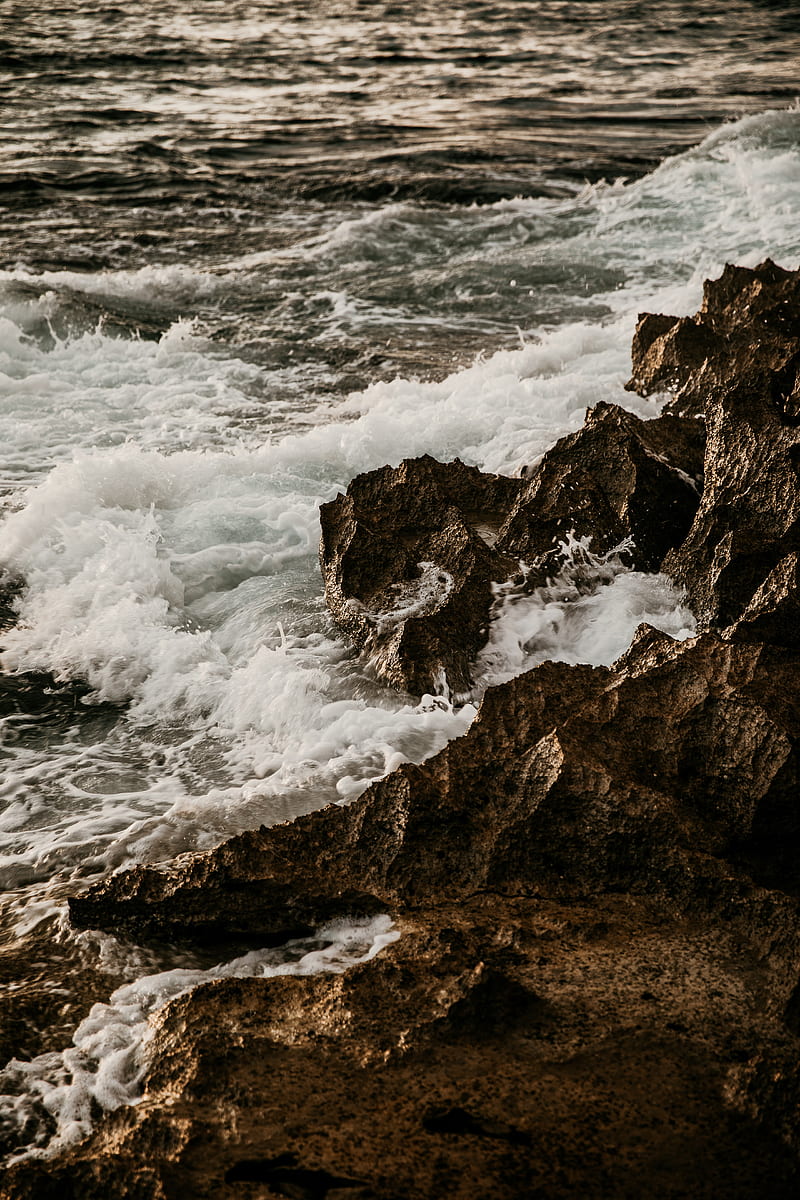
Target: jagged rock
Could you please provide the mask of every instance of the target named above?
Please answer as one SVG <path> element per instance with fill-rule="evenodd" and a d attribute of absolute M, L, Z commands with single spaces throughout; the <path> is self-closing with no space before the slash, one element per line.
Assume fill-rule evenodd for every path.
<path fill-rule="evenodd" d="M 465 697 L 471 690 L 470 661 L 485 642 L 493 596 L 491 582 L 505 580 L 516 565 L 492 549 L 496 534 L 521 481 L 483 473 L 458 461 L 444 464 L 425 456 L 361 475 L 352 481 L 345 494 L 322 506 L 320 559 L 327 603 L 337 624 L 357 646 L 366 650 L 379 673 L 393 685 L 416 694 L 448 692 Z"/>
<path fill-rule="evenodd" d="M 759 864 L 769 858 L 773 874 L 785 870 L 792 888 L 800 879 L 792 858 L 800 830 L 794 787 L 797 769 L 795 740 L 800 734 L 800 658 L 757 646 L 727 643 L 712 635 L 679 643 L 646 627 L 616 670 L 547 663 L 487 693 L 470 730 L 422 765 L 405 764 L 344 809 L 334 805 L 284 825 L 243 835 L 168 872 L 143 867 L 112 877 L 69 904 L 74 923 L 143 932 L 171 928 L 207 930 L 212 921 L 273 935 L 324 919 L 344 908 L 368 910 L 370 904 L 417 905 L 487 889 L 511 894 L 562 897 L 636 889 L 686 900 L 718 886 L 723 857 Z"/>
<path fill-rule="evenodd" d="M 639 317 L 632 344 L 633 376 L 624 387 L 645 396 L 669 391 L 675 397 L 666 411 L 685 416 L 703 417 L 704 412 L 704 392 L 698 381 L 709 359 L 718 359 L 724 351 L 724 342 L 698 315 L 697 319 L 672 317 L 659 314 L 644 314 Z"/>
<path fill-rule="evenodd" d="M 704 415 L 709 396 L 728 386 L 734 377 L 757 374 L 789 421 L 800 417 L 800 393 L 797 382 L 800 365 L 800 272 L 787 271 L 768 260 L 753 269 L 727 265 L 719 279 L 705 282 L 702 306 L 694 318 L 676 318 L 653 313 L 640 316 L 632 346 L 632 377 L 625 387 L 646 396 L 661 391 L 673 392 L 673 400 L 666 411 L 686 415 Z"/>
<path fill-rule="evenodd" d="M 320 558 L 328 605 L 338 625 L 355 644 L 367 651 L 380 674 L 394 685 L 418 694 L 448 690 L 457 697 L 470 695 L 470 662 L 486 642 L 493 596 L 492 583 L 509 579 L 523 559 L 530 587 L 552 575 L 569 537 L 590 538 L 592 552 L 602 554 L 626 542 L 625 556 L 637 569 L 655 571 L 668 550 L 684 539 L 698 505 L 704 431 L 699 421 L 668 416 L 645 422 L 616 406 L 602 403 L 588 412 L 583 429 L 559 441 L 523 481 L 483 474 L 459 462 L 439 463 L 428 456 L 357 476 L 345 494 L 321 508 Z"/>
<path fill-rule="evenodd" d="M 223 981 L 173 1001 L 157 1018 L 144 1099 L 138 1110 L 115 1114 L 87 1144 L 58 1165 L 88 1198 L 98 1161 L 107 1162 L 122 1191 L 153 1170 L 165 1200 L 184 1194 L 224 1196 L 223 1180 L 254 1179 L 303 1188 L 344 1177 L 366 1196 L 426 1200 L 441 1193 L 470 1200 L 474 1178 L 499 1197 L 715 1196 L 790 1195 L 797 1184 L 796 1137 L 792 1107 L 800 1090 L 795 1019 L 799 967 L 797 743 L 800 732 L 800 656 L 707 635 L 680 643 L 644 626 L 626 655 L 611 669 L 547 663 L 487 693 L 472 729 L 422 766 L 404 765 L 346 808 L 334 806 L 279 827 L 244 835 L 165 871 L 141 868 L 113 877 L 70 905 L 74 922 L 149 933 L 206 932 L 215 923 L 264 937 L 289 928 L 300 912 L 311 923 L 340 910 L 385 905 L 397 913 L 404 936 L 378 959 L 336 979 Z M 22 1164 L 0 1195 L 20 1200 L 42 1175 Z"/>
<path fill-rule="evenodd" d="M 688 531 L 698 505 L 702 472 L 704 433 L 701 423 L 693 419 L 670 416 L 644 421 L 616 406 L 602 402 L 587 412 L 585 424 L 578 432 L 561 439 L 545 456 L 517 499 L 499 534 L 497 548 L 537 567 L 536 578 L 551 573 L 560 547 L 570 534 L 591 539 L 592 552 L 604 553 L 628 541 L 627 558 L 637 570 L 656 571 L 668 550 L 681 542 Z"/>
<path fill-rule="evenodd" d="M 704 628 L 719 629 L 727 636 L 793 646 L 800 644 L 800 599 L 797 570 L 800 547 L 800 489 L 797 482 L 800 451 L 800 272 L 787 272 L 768 261 L 753 270 L 728 266 L 720 279 L 706 284 L 703 305 L 696 318 L 684 320 L 654 339 L 638 363 L 634 358 L 634 382 L 659 380 L 670 338 L 677 337 L 680 324 L 684 343 L 692 325 L 710 352 L 698 368 L 695 355 L 680 359 L 684 373 L 676 397 L 678 404 L 693 396 L 703 398 L 707 434 L 704 492 L 692 527 L 682 545 L 668 552 L 663 569 L 687 589 L 689 603 Z M 642 347 L 648 326 L 646 318 L 640 325 Z"/>

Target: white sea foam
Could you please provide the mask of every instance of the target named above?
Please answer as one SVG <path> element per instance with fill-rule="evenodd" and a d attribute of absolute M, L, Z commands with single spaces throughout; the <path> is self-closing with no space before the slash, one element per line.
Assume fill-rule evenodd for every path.
<path fill-rule="evenodd" d="M 682 602 L 682 593 L 664 576 L 632 571 L 624 565 L 620 547 L 601 556 L 591 552 L 590 539 L 569 537 L 562 547 L 561 565 L 551 581 L 530 591 L 523 585 L 500 585 L 496 590 L 497 600 L 488 642 L 476 661 L 477 672 L 483 686 L 496 685 L 547 660 L 608 666 L 626 650 L 638 626 L 646 623 L 680 640 L 695 633 L 694 616 Z"/>
<path fill-rule="evenodd" d="M 0 1074 L 0 1130 L 12 1144 L 18 1137 L 17 1152 L 10 1162 L 32 1156 L 46 1157 L 87 1137 L 98 1109 L 106 1113 L 138 1101 L 147 1064 L 147 1046 L 155 1031 L 149 1019 L 169 1002 L 197 985 L 230 978 L 293 976 L 307 976 L 320 973 L 341 973 L 356 963 L 368 961 L 400 936 L 388 917 L 335 922 L 319 930 L 315 937 L 291 942 L 277 949 L 256 950 L 209 970 L 182 968 L 143 976 L 115 991 L 108 1002 L 96 1004 L 75 1031 L 70 1049 L 44 1054 L 29 1061 L 12 1060 Z"/>

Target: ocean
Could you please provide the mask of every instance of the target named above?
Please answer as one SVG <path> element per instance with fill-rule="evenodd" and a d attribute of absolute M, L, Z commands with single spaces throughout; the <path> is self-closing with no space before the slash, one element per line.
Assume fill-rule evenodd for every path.
<path fill-rule="evenodd" d="M 477 664 L 473 702 L 396 694 L 339 635 L 326 610 L 317 559 L 320 508 L 360 472 L 424 453 L 517 475 L 602 400 L 654 417 L 665 400 L 626 393 L 631 337 L 639 311 L 691 313 L 724 263 L 800 265 L 800 17 L 794 4 L 759 2 L 466 2 L 457 6 L 353 0 L 294 3 L 144 0 L 133 7 L 87 0 L 6 2 L 0 11 L 0 211 L 0 581 L 14 610 L 0 636 L 0 924 L 11 990 L 28 946 L 44 961 L 35 987 L 64 997 L 64 1049 L 53 1048 L 33 1015 L 0 1086 L 15 1153 L 82 1136 L 93 1110 L 135 1100 L 148 1010 L 209 972 L 337 969 L 375 953 L 393 936 L 386 921 L 322 932 L 312 945 L 240 956 L 216 965 L 69 930 L 65 899 L 113 871 L 215 846 L 229 835 L 351 799 L 404 760 L 422 761 L 468 728 L 485 687 L 547 659 L 610 664 L 643 620 L 682 638 L 694 621 L 671 582 L 565 544 L 563 574 L 527 597 L 499 592 L 490 641 Z M 71 996 L 60 962 L 91 960 L 100 984 Z M 575 557 L 594 563 L 595 585 L 575 584 Z M 52 1119 L 25 1124 L 33 1103 Z"/>

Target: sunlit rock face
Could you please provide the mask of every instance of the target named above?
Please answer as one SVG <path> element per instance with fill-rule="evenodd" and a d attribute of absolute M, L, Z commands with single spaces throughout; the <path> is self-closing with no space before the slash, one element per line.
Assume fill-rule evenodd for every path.
<path fill-rule="evenodd" d="M 560 440 L 546 455 L 528 480 L 500 532 L 498 547 L 531 563 L 537 578 L 552 572 L 559 544 L 570 535 L 589 539 L 593 552 L 602 553 L 624 544 L 626 560 L 637 570 L 657 571 L 666 552 L 683 540 L 696 511 L 701 486 L 704 432 L 700 421 L 670 416 L 644 421 L 616 406 L 602 402 L 588 412 L 582 429 Z"/>
<path fill-rule="evenodd" d="M 403 935 L 376 960 L 337 979 L 220 981 L 170 1003 L 155 1019 L 142 1105 L 114 1117 L 59 1166 L 90 1195 L 92 1175 L 103 1161 L 123 1186 L 142 1179 L 173 1197 L 191 1181 L 259 1182 L 309 1197 L 345 1179 L 363 1196 L 471 1196 L 465 1179 L 480 1179 L 511 1200 L 540 1178 L 545 1196 L 602 1196 L 597 1170 L 623 1193 L 657 1196 L 660 1177 L 690 1194 L 751 1196 L 760 1178 L 776 1197 L 793 1194 L 796 1133 L 791 1117 L 800 1087 L 793 1019 L 798 973 L 796 746 L 800 725 L 800 663 L 795 655 L 706 635 L 680 643 L 646 628 L 613 669 L 546 664 L 488 692 L 471 730 L 422 766 L 403 766 L 344 809 L 332 807 L 287 825 L 248 834 L 168 872 L 141 869 L 121 875 L 71 905 L 75 922 L 161 936 L 224 927 L 255 934 L 330 915 L 337 907 L 390 909 Z M 36 1165 L 20 1166 L 7 1194 L 19 1198 L 38 1176 Z M 585 1121 L 587 1104 L 615 1128 L 613 1156 L 605 1133 Z"/>

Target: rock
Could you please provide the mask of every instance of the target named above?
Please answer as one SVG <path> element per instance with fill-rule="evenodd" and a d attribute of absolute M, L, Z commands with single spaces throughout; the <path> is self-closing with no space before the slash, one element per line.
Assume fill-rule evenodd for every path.
<path fill-rule="evenodd" d="M 578 432 L 561 439 L 548 453 L 519 495 L 499 534 L 497 548 L 534 566 L 537 583 L 553 571 L 561 545 L 571 536 L 590 539 L 592 553 L 603 554 L 626 542 L 626 558 L 637 570 L 657 571 L 665 553 L 685 538 L 697 508 L 702 477 L 704 431 L 700 421 L 672 416 L 644 421 L 616 406 L 602 402 L 587 412 L 585 424 Z"/>
<path fill-rule="evenodd" d="M 644 395 L 668 390 L 674 397 L 667 411 L 684 415 L 704 415 L 708 397 L 736 377 L 755 374 L 765 376 L 779 406 L 792 421 L 800 416 L 800 395 L 797 391 L 798 367 L 800 363 L 800 273 L 784 270 L 768 259 L 755 269 L 727 265 L 720 279 L 705 282 L 702 307 L 693 319 L 651 314 L 640 315 L 632 346 L 632 377 L 625 387 Z"/>
<path fill-rule="evenodd" d="M 755 864 L 774 850 L 786 869 L 782 884 L 793 888 L 800 880 L 786 841 L 799 838 L 800 824 L 793 788 L 797 770 L 795 741 L 800 735 L 800 657 L 754 645 L 731 644 L 711 635 L 678 643 L 646 627 L 615 670 L 547 663 L 487 692 L 472 728 L 422 765 L 404 764 L 344 809 L 334 805 L 286 824 L 238 837 L 167 872 L 141 867 L 112 877 L 69 903 L 74 923 L 144 933 L 167 929 L 208 931 L 215 920 L 232 929 L 275 937 L 348 910 L 373 911 L 380 905 L 417 905 L 469 896 L 480 890 L 557 898 L 628 890 L 645 891 L 687 904 L 717 887 L 723 858 L 730 879 L 734 860 Z"/>
<path fill-rule="evenodd" d="M 516 565 L 493 549 L 496 532 L 520 486 L 520 481 L 483 473 L 458 461 L 444 465 L 426 456 L 358 476 L 348 487 L 347 493 L 322 506 L 320 559 L 327 603 L 335 620 L 351 641 L 366 651 L 379 674 L 395 686 L 416 694 L 431 693 L 466 698 L 471 689 L 470 661 L 486 640 L 490 609 L 493 602 L 492 582 L 506 579 Z"/>
<path fill-rule="evenodd" d="M 703 628 L 719 630 L 726 636 L 790 646 L 800 645 L 800 605 L 797 576 L 797 557 L 800 547 L 800 494 L 797 469 L 800 462 L 800 272 L 787 272 L 768 261 L 754 270 L 727 267 L 721 279 L 706 284 L 703 305 L 696 318 L 681 322 L 684 343 L 693 325 L 709 354 L 698 367 L 699 353 L 687 356 L 676 399 L 680 405 L 688 396 L 703 397 L 707 436 L 702 500 L 687 538 L 666 555 L 662 568 L 687 589 L 689 603 Z M 634 358 L 634 381 L 659 379 L 670 338 L 677 338 L 677 325 L 654 339 L 638 363 Z M 640 343 L 645 346 L 648 323 L 642 319 Z"/>
<path fill-rule="evenodd" d="M 494 595 L 492 583 L 508 580 L 523 561 L 529 587 L 541 584 L 556 572 L 569 538 L 589 538 L 592 553 L 603 554 L 625 543 L 627 560 L 639 570 L 656 571 L 667 551 L 684 539 L 698 505 L 705 430 L 697 420 L 668 416 L 645 422 L 616 406 L 602 403 L 588 412 L 583 429 L 559 441 L 523 481 L 484 474 L 459 462 L 439 463 L 427 456 L 356 477 L 345 494 L 322 507 L 320 559 L 328 606 L 342 632 L 369 655 L 377 671 L 393 685 L 416 694 L 444 692 L 465 700 L 472 690 L 470 662 L 486 642 Z"/>
<path fill-rule="evenodd" d="M 340 980 L 230 981 L 176 1000 L 159 1016 L 145 1101 L 136 1115 L 116 1115 L 85 1155 L 88 1164 L 107 1146 L 128 1145 L 132 1172 L 179 1126 L 184 1129 L 164 1180 L 210 1179 L 193 1150 L 199 1127 L 212 1131 L 219 1178 L 237 1164 L 292 1153 L 303 1168 L 354 1180 L 383 1197 L 458 1195 L 458 1175 L 487 1180 L 500 1196 L 520 1197 L 536 1182 L 543 1196 L 713 1194 L 751 1195 L 756 1170 L 770 1172 L 776 1195 L 791 1195 L 797 1161 L 771 1134 L 793 1141 L 791 1109 L 800 1087 L 792 1014 L 800 976 L 797 757 L 800 728 L 800 655 L 706 635 L 679 643 L 645 626 L 613 669 L 547 663 L 487 693 L 473 727 L 427 763 L 401 767 L 346 808 L 334 806 L 282 826 L 242 836 L 166 872 L 140 868 L 114 877 L 70 903 L 73 921 L 148 935 L 207 930 L 212 919 L 263 937 L 289 926 L 299 912 L 311 923 L 341 909 L 391 908 L 405 933 L 394 948 Z M 599 1078 L 609 1134 L 581 1131 L 586 1093 L 596 1097 Z M 436 1138 L 445 1176 L 436 1183 L 414 1129 Z M 622 1143 L 625 1178 L 592 1174 Z M 337 1113 L 348 1134 L 334 1136 L 326 1112 Z M 227 1118 L 231 1095 L 239 1097 L 235 1127 Z M 647 1080 L 670 1080 L 654 1096 Z M 681 1128 L 678 1150 L 664 1130 Z"/>
<path fill-rule="evenodd" d="M 0 1183 L 2 1200 L 124 1196 L 223 1200 L 248 1194 L 391 1200 L 472 1199 L 479 1193 L 503 1200 L 629 1197 L 794 1197 L 797 1181 L 795 1157 L 759 1120 L 775 1093 L 766 1087 L 767 1070 L 792 1075 L 796 1041 L 770 1012 L 773 983 L 769 966 L 726 926 L 662 913 L 637 896 L 608 895 L 583 905 L 485 894 L 401 917 L 401 938 L 374 960 L 336 977 L 219 980 L 173 1000 L 154 1019 L 141 1103 L 107 1117 L 88 1141 L 51 1159 L 12 1165 Z"/>
<path fill-rule="evenodd" d="M 640 315 L 632 344 L 633 374 L 625 388 L 646 396 L 668 391 L 675 397 L 667 410 L 678 415 L 700 417 L 704 415 L 704 394 L 697 381 L 709 359 L 718 359 L 724 351 L 724 343 L 702 319 L 679 318 L 653 314 Z"/>

